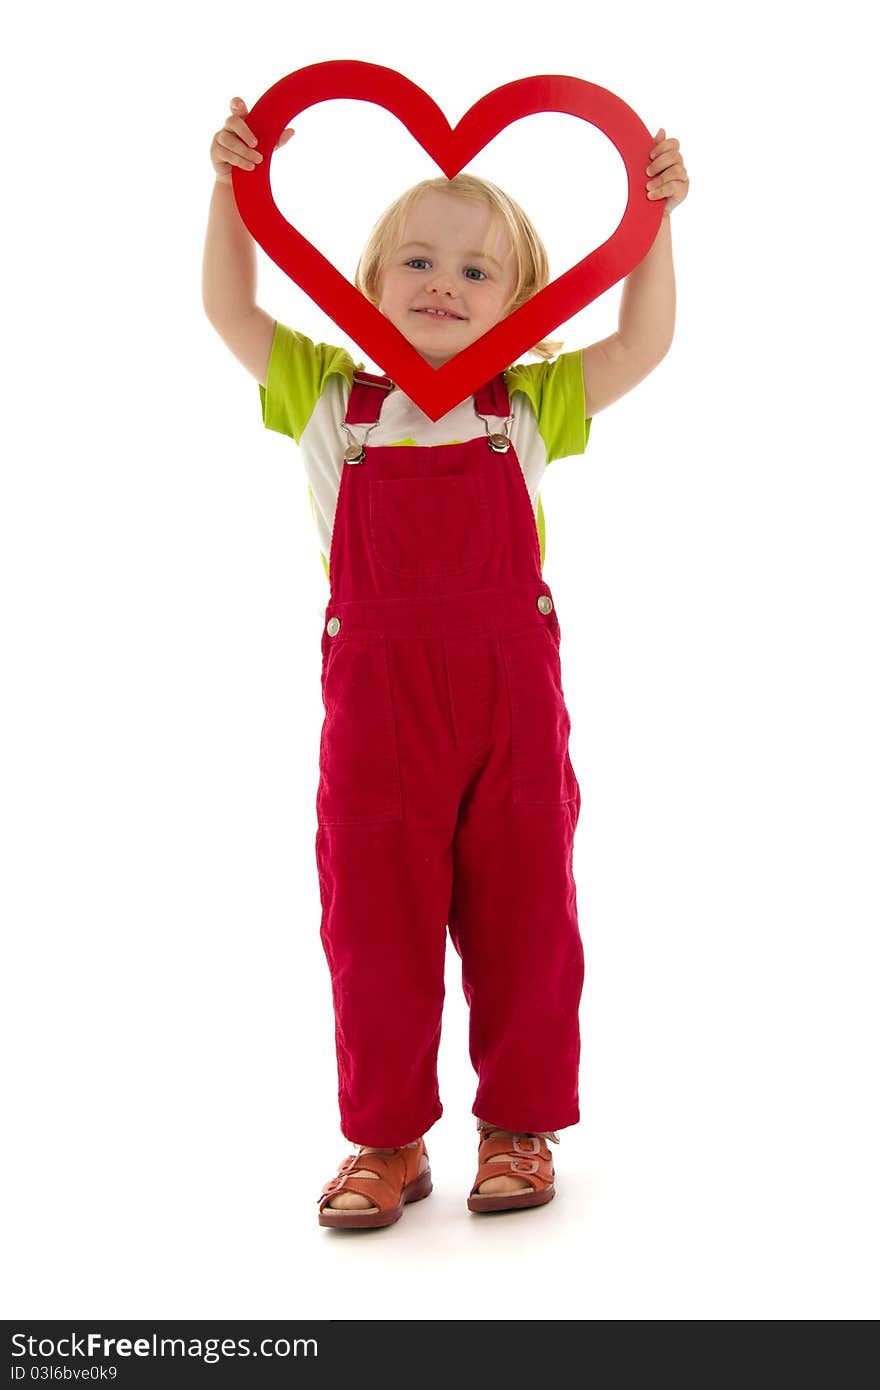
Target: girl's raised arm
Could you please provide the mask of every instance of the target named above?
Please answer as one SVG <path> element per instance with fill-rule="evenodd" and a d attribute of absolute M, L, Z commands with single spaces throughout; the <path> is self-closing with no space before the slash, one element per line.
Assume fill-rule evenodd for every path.
<path fill-rule="evenodd" d="M 232 188 L 231 171 L 233 166 L 251 170 L 262 160 L 255 139 L 244 119 L 248 109 L 240 98 L 233 98 L 230 104 L 233 113 L 213 138 L 210 155 L 216 176 L 210 207 L 203 259 L 202 286 L 203 306 L 209 321 L 236 357 L 264 387 L 276 321 L 256 304 L 257 261 L 254 241 L 239 215 Z M 279 137 L 278 147 L 287 143 L 294 132 L 291 127 Z"/>

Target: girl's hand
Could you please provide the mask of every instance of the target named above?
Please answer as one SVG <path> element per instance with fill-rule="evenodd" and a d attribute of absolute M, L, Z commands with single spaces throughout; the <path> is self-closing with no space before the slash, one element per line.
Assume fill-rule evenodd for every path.
<path fill-rule="evenodd" d="M 687 195 L 689 182 L 680 151 L 679 141 L 675 138 L 666 139 L 664 130 L 660 127 L 655 138 L 655 144 L 649 155 L 650 162 L 647 167 L 647 196 L 652 199 L 663 197 L 667 200 L 663 215 L 667 219 L 672 209 L 681 203 Z"/>
<path fill-rule="evenodd" d="M 232 114 L 227 119 L 222 129 L 215 133 L 211 146 L 210 155 L 218 181 L 231 184 L 231 170 L 234 165 L 251 171 L 264 158 L 256 149 L 257 141 L 244 119 L 247 114 L 247 107 L 241 98 L 233 98 L 230 103 Z M 294 133 L 294 128 L 287 128 L 280 135 L 276 148 L 284 146 Z"/>

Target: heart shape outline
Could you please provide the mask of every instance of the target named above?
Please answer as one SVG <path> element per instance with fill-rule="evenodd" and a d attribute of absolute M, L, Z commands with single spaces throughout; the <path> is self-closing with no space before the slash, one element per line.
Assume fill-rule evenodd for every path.
<path fill-rule="evenodd" d="M 308 65 L 283 77 L 262 95 L 247 116 L 264 161 L 248 171 L 232 166 L 232 186 L 239 213 L 249 232 L 273 261 L 359 345 L 432 421 L 441 417 L 631 271 L 653 245 L 663 214 L 663 203 L 644 198 L 644 170 L 654 137 L 634 111 L 610 90 L 574 77 L 558 75 L 531 76 L 504 84 L 480 98 L 453 128 L 429 94 L 394 69 L 357 60 L 334 60 Z M 530 115 L 552 111 L 585 119 L 611 139 L 627 168 L 628 200 L 621 222 L 606 241 L 438 369 L 426 362 L 398 329 L 282 215 L 273 198 L 270 183 L 271 159 L 281 132 L 298 112 L 333 98 L 369 101 L 395 115 L 450 180 L 510 123 Z"/>

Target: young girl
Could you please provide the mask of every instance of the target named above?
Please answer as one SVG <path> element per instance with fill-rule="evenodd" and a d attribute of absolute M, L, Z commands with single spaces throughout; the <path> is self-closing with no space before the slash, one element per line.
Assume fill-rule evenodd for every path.
<path fill-rule="evenodd" d="M 578 1121 L 579 1007 L 584 970 L 571 857 L 582 797 L 568 749 L 570 723 L 560 676 L 560 627 L 554 598 L 542 576 L 544 532 L 538 485 L 549 461 L 585 451 L 592 417 L 646 376 L 669 350 L 674 320 L 674 288 L 668 222 L 624 286 L 618 333 L 586 349 L 552 358 L 562 344 L 544 341 L 531 350 L 544 362 L 512 366 L 434 423 L 386 377 L 365 372 L 344 349 L 311 342 L 256 307 L 256 249 L 235 208 L 230 168 L 249 170 L 262 159 L 236 98 L 210 149 L 216 180 L 205 247 L 203 301 L 210 323 L 259 382 L 264 426 L 291 436 L 301 448 L 330 592 L 321 641 L 325 717 L 320 741 L 316 849 L 324 943 L 334 1000 L 342 1134 L 356 1147 L 318 1197 L 320 1225 L 361 1228 L 389 1225 L 432 1188 L 424 1135 L 442 1113 L 437 1082 L 447 928 L 459 956 L 470 1015 L 470 1055 L 477 1077 L 478 1168 L 467 1203 L 474 1212 L 522 1209 L 552 1200 L 555 1173 L 547 1141 Z M 359 261 L 356 285 L 432 366 L 439 367 L 545 286 L 550 276 L 544 246 L 522 209 L 496 186 L 469 175 L 426 180 L 402 195 L 380 218 Z M 687 191 L 677 140 L 663 140 L 649 153 L 647 197 L 666 196 L 667 212 Z"/>

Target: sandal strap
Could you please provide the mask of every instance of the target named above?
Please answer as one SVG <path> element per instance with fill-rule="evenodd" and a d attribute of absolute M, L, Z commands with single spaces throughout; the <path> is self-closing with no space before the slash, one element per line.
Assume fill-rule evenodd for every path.
<path fill-rule="evenodd" d="M 492 1138 L 483 1139 L 479 1145 L 478 1160 L 480 1164 L 497 1155 L 511 1155 L 516 1158 L 551 1160 L 550 1151 L 545 1141 L 538 1136 L 515 1135 L 498 1135 Z"/>
<path fill-rule="evenodd" d="M 484 1139 L 479 1146 L 478 1159 L 479 1169 L 472 1188 L 472 1196 L 484 1181 L 490 1178 L 511 1173 L 526 1180 L 536 1191 L 543 1191 L 554 1182 L 554 1170 L 552 1156 L 544 1139 L 537 1135 L 513 1134 Z M 507 1164 L 497 1161 L 501 1155 L 507 1158 Z"/>
<path fill-rule="evenodd" d="M 342 1191 L 356 1192 L 368 1199 L 383 1212 L 398 1206 L 404 1187 L 415 1181 L 419 1174 L 421 1157 L 428 1154 L 422 1140 L 416 1147 L 407 1146 L 391 1154 L 364 1152 L 349 1155 L 339 1166 L 336 1177 L 325 1184 L 318 1199 L 319 1206 Z M 376 1178 L 353 1177 L 355 1171 L 376 1172 Z"/>
<path fill-rule="evenodd" d="M 485 1162 L 480 1165 L 472 1187 L 471 1195 L 475 1194 L 484 1181 L 496 1177 L 511 1174 L 523 1179 L 537 1191 L 543 1191 L 553 1183 L 555 1175 L 551 1160 L 515 1158 L 510 1160 L 507 1166 L 498 1162 Z"/>
<path fill-rule="evenodd" d="M 393 1209 L 399 1204 L 401 1189 L 381 1178 L 373 1179 L 347 1176 L 341 1188 L 331 1184 L 325 1188 L 318 1200 L 319 1207 L 325 1205 L 341 1192 L 356 1193 L 366 1198 L 371 1206 L 376 1206 L 383 1212 Z"/>

